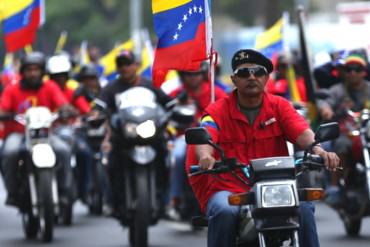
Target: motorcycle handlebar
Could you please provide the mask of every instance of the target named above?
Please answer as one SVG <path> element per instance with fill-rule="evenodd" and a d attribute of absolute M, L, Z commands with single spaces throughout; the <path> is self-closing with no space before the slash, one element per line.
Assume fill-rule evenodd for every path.
<path fill-rule="evenodd" d="M 228 172 L 237 169 L 245 168 L 246 166 L 243 164 L 228 165 L 221 161 L 217 161 L 219 162 L 216 162 L 213 169 L 205 170 L 201 170 L 199 165 L 194 165 L 190 166 L 189 176 L 195 176 L 205 174 L 218 174 Z M 325 167 L 324 163 L 324 159 L 321 156 L 317 155 L 309 154 L 307 158 L 308 159 L 302 160 L 304 159 L 297 160 L 296 163 L 297 170 L 320 170 Z"/>
<path fill-rule="evenodd" d="M 324 163 L 325 163 L 323 158 L 321 156 L 317 155 L 309 154 L 307 158 L 308 159 L 302 160 L 304 159 L 297 160 L 296 163 L 298 170 L 300 169 L 315 170 L 320 170 L 325 167 Z"/>
<path fill-rule="evenodd" d="M 219 162 L 216 162 L 213 168 L 208 170 L 201 170 L 199 165 L 194 165 L 190 166 L 189 176 L 195 176 L 205 174 L 218 174 L 228 172 L 239 168 L 243 168 L 246 166 L 243 164 L 227 165 L 225 165 L 225 162 L 221 161 L 217 161 Z"/>
<path fill-rule="evenodd" d="M 0 114 L 0 121 L 14 120 L 13 119 L 15 118 L 15 114 L 13 113 L 4 113 Z"/>

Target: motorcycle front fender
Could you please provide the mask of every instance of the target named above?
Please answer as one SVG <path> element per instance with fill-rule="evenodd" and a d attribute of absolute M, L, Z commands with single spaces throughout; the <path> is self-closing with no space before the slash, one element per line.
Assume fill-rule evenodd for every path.
<path fill-rule="evenodd" d="M 128 152 L 132 160 L 136 163 L 140 165 L 145 165 L 149 164 L 154 160 L 156 156 L 156 152 L 154 148 L 150 146 L 136 146 Z"/>

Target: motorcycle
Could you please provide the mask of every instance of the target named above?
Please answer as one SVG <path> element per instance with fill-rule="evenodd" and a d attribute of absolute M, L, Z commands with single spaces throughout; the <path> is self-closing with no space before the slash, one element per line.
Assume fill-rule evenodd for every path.
<path fill-rule="evenodd" d="M 208 144 L 215 148 L 221 155 L 221 161 L 216 163 L 214 168 L 210 170 L 199 170 L 199 166 L 191 166 L 189 176 L 195 176 L 203 174 L 218 174 L 228 172 L 232 173 L 237 170 L 242 171 L 244 178 L 238 175 L 234 175 L 242 182 L 252 184 L 252 189 L 244 193 L 233 194 L 229 196 L 228 201 L 230 205 L 241 206 L 238 228 L 237 246 L 286 246 L 299 247 L 298 231 L 299 225 L 299 212 L 300 200 L 308 201 L 321 199 L 324 193 L 321 188 L 305 188 L 297 189 L 297 183 L 296 176 L 304 171 L 317 170 L 323 168 L 323 161 L 321 157 L 309 153 L 313 146 L 321 142 L 336 138 L 339 134 L 338 123 L 328 123 L 330 124 L 321 125 L 315 135 L 315 141 L 305 152 L 302 158 L 295 161 L 292 157 L 274 157 L 251 160 L 249 166 L 242 164 L 238 164 L 235 158 L 225 158 L 223 151 L 220 147 L 212 142 L 209 133 L 203 128 L 192 128 L 187 130 L 186 135 L 186 140 L 187 144 Z M 208 223 L 206 218 L 202 217 L 196 217 L 193 222 L 199 226 L 206 226 Z"/>
<path fill-rule="evenodd" d="M 352 154 L 358 162 L 351 168 L 346 168 L 344 172 L 345 176 L 340 178 L 339 183 L 340 203 L 337 205 L 331 205 L 337 212 L 343 222 L 347 236 L 358 236 L 363 218 L 370 215 L 370 157 L 369 153 L 370 139 L 370 112 L 367 108 L 359 112 L 354 112 L 350 110 L 345 111 L 346 116 L 341 123 L 341 132 L 347 134 L 358 147 L 361 153 L 354 151 Z"/>
<path fill-rule="evenodd" d="M 118 160 L 122 163 L 118 165 L 120 170 L 119 180 L 122 181 L 122 187 L 117 190 L 122 192 L 121 197 L 119 217 L 121 224 L 129 227 L 129 241 L 132 246 L 138 246 L 142 247 L 148 245 L 148 226 L 156 224 L 164 210 L 164 200 L 163 196 L 167 187 L 167 170 L 165 162 L 166 150 L 166 145 L 165 130 L 170 114 L 163 109 L 156 101 L 156 97 L 154 93 L 147 88 L 138 86 L 127 90 L 115 97 L 118 112 L 112 115 L 110 121 L 112 132 L 112 138 L 113 148 L 119 149 L 119 155 Z"/>
<path fill-rule="evenodd" d="M 52 123 L 58 118 L 58 115 L 51 113 L 49 109 L 45 107 L 31 107 L 23 114 L 18 114 L 12 117 L 8 116 L 4 119 L 12 119 L 25 126 L 25 146 L 21 151 L 17 169 L 17 180 L 19 185 L 17 195 L 20 200 L 18 205 L 22 218 L 22 223 L 26 238 L 35 238 L 39 232 L 43 242 L 51 242 L 53 238 L 54 220 L 54 216 L 59 214 L 60 209 L 59 204 L 58 188 L 56 176 L 56 171 L 58 167 L 56 156 L 49 142 L 49 134 Z"/>
<path fill-rule="evenodd" d="M 81 129 L 86 138 L 88 144 L 92 150 L 93 162 L 92 172 L 91 170 L 92 178 L 92 189 L 89 196 L 90 200 L 88 202 L 89 209 L 90 213 L 97 215 L 101 215 L 103 212 L 103 208 L 104 202 L 108 201 L 109 193 L 110 192 L 108 174 L 106 157 L 104 155 L 101 151 L 101 144 L 103 140 L 106 133 L 106 128 L 104 125 L 105 120 L 105 116 L 101 116 L 98 118 L 86 118 L 83 122 Z"/>
<path fill-rule="evenodd" d="M 171 138 L 177 140 L 182 137 L 185 143 L 185 138 L 184 133 L 186 129 L 190 127 L 194 124 L 195 116 L 197 110 L 196 106 L 194 102 L 189 102 L 185 96 L 180 96 L 180 103 L 175 105 L 172 110 L 172 115 L 168 125 L 176 130 L 176 134 Z M 192 216 L 200 213 L 200 209 L 197 201 L 193 193 L 190 185 L 187 179 L 187 175 L 185 171 L 185 162 L 182 167 L 182 176 L 180 180 L 182 184 L 182 192 L 173 210 L 177 211 L 170 216 L 173 219 L 184 221 L 190 221 Z M 174 155 L 172 153 L 173 147 L 170 140 L 169 150 L 170 152 L 170 167 L 175 170 L 171 172 L 177 172 L 178 167 L 176 167 L 176 163 Z M 195 230 L 198 228 L 192 228 Z M 184 155 L 185 158 L 185 152 Z"/>

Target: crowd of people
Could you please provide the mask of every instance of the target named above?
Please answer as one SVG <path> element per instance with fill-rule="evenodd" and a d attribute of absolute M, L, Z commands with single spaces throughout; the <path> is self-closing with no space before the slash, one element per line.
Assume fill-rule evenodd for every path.
<path fill-rule="evenodd" d="M 232 73 L 231 78 L 232 84 L 217 81 L 214 93 L 216 102 L 210 102 L 212 92 L 209 77 L 209 64 L 203 63 L 198 71 L 178 71 L 180 86 L 168 94 L 153 86 L 151 80 L 138 74 L 139 63 L 132 51 L 122 50 L 116 56 L 115 60 L 118 76 L 115 80 L 108 82 L 102 80 L 103 68 L 98 64 L 97 51 L 97 47 L 91 48 L 91 64 L 74 64 L 67 52 L 58 53 L 48 58 L 40 52 L 31 52 L 22 56 L 19 62 L 19 71 L 11 75 L 4 72 L 1 78 L 2 91 L 0 101 L 0 113 L 23 113 L 32 106 L 44 106 L 55 112 L 67 113 L 74 117 L 64 120 L 72 124 L 77 123 L 84 118 L 96 118 L 103 112 L 109 116 L 118 111 L 116 95 L 136 86 L 141 86 L 155 92 L 157 102 L 165 108 L 168 103 L 185 93 L 186 97 L 177 104 L 195 104 L 196 110 L 192 124 L 186 127 L 199 126 L 205 127 L 212 136 L 212 140 L 223 148 L 227 157 L 235 157 L 243 163 L 248 164 L 251 159 L 266 157 L 288 155 L 286 144 L 287 140 L 303 149 L 314 143 L 314 134 L 306 120 L 296 112 L 290 101 L 292 97 L 287 76 L 287 68 L 292 67 L 295 72 L 295 81 L 303 106 L 307 100 L 305 82 L 301 72 L 299 55 L 280 54 L 273 62 L 257 51 L 247 49 L 236 51 L 231 62 Z M 346 133 L 345 110 L 359 111 L 370 106 L 369 96 L 370 89 L 367 57 L 363 50 L 337 52 L 332 56 L 332 60 L 316 68 L 313 72 L 319 89 L 327 92 L 328 98 L 318 100 L 318 111 L 323 121 L 336 120 L 341 124 L 341 136 L 331 143 L 313 148 L 313 152 L 323 157 L 328 170 L 334 170 L 341 164 L 351 171 L 358 160 L 363 159 L 357 138 L 349 138 Z M 201 211 L 209 217 L 208 246 L 233 246 L 236 231 L 238 208 L 227 204 L 227 197 L 230 193 L 239 192 L 244 188 L 230 177 L 220 180 L 207 176 L 190 183 L 199 202 Z M 185 182 L 185 164 L 199 164 L 202 169 L 211 169 L 218 157 L 210 146 L 185 146 L 184 129 L 179 129 L 169 138 L 174 145 L 169 149 L 167 145 L 163 145 L 163 156 L 171 155 L 173 163 L 166 161 L 171 159 L 163 158 L 163 169 L 168 180 L 167 190 L 165 198 L 167 218 L 177 219 Z M 92 177 L 91 170 L 94 165 L 92 151 L 84 135 L 77 133 L 75 145 L 71 146 L 56 133 L 51 136 L 50 141 L 60 163 L 63 168 L 59 170 L 58 180 L 61 196 L 68 185 L 68 177 L 72 176 L 71 156 L 75 154 L 78 167 L 83 171 L 80 183 L 79 198 L 85 202 L 89 200 L 88 196 L 92 186 Z M 15 206 L 19 205 L 17 194 L 17 161 L 20 151 L 24 145 L 24 127 L 11 120 L 2 123 L 1 171 L 8 194 L 5 204 Z M 126 162 L 119 157 L 121 145 L 115 141 L 107 116 L 106 125 L 106 133 L 101 145 L 101 152 L 108 155 L 108 171 L 111 191 L 106 195 L 105 205 L 106 213 L 116 216 L 120 203 L 120 166 Z M 301 216 L 300 240 L 302 246 L 319 246 L 314 217 L 314 205 L 310 203 L 302 203 L 300 208 Z M 328 187 L 335 189 L 338 185 L 338 174 L 332 173 Z M 275 119 L 271 125 L 261 129 L 261 123 L 270 119 Z M 351 181 L 351 172 L 347 172 L 346 179 Z M 104 103 L 103 109 L 97 100 Z"/>

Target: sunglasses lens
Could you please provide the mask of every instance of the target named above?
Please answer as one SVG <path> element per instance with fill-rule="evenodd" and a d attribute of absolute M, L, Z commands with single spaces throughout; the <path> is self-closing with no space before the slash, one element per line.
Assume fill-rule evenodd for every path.
<path fill-rule="evenodd" d="M 247 68 L 242 68 L 240 69 L 236 72 L 236 74 L 237 76 L 243 78 L 248 78 L 251 74 L 249 69 Z"/>
<path fill-rule="evenodd" d="M 349 67 L 345 67 L 345 71 L 349 73 L 353 71 L 357 72 L 358 73 L 363 71 L 364 69 L 363 67 L 357 66 L 351 66 Z"/>
<path fill-rule="evenodd" d="M 250 67 L 248 68 L 241 68 L 235 71 L 234 74 L 239 77 L 244 78 L 249 78 L 251 74 L 252 74 L 257 77 L 259 77 L 267 75 L 267 72 L 265 68 L 263 67 Z"/>
<path fill-rule="evenodd" d="M 266 70 L 265 72 L 264 68 L 260 67 L 256 69 L 255 68 L 254 75 L 257 77 L 265 76 L 266 74 Z"/>

